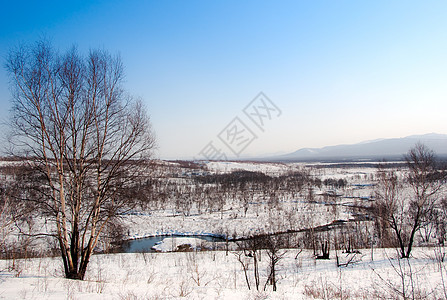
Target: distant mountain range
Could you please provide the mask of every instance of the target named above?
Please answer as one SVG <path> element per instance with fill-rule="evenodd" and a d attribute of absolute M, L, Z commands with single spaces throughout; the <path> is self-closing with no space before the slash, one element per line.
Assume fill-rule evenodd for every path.
<path fill-rule="evenodd" d="M 403 158 L 403 155 L 407 153 L 409 149 L 419 142 L 425 145 L 436 153 L 440 157 L 447 158 L 447 134 L 442 134 L 431 133 L 423 135 L 414 135 L 401 138 L 381 139 L 371 141 L 367 141 L 355 144 L 330 146 L 321 148 L 303 148 L 289 154 L 272 157 L 269 160 L 284 161 L 365 161 L 380 160 L 384 159 L 389 160 L 399 160 Z"/>

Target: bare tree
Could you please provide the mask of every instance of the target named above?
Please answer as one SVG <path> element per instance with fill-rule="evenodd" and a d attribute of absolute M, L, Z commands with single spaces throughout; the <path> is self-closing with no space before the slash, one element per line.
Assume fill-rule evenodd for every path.
<path fill-rule="evenodd" d="M 260 282 L 259 267 L 259 263 L 261 259 L 262 238 L 258 236 L 254 236 L 247 239 L 237 243 L 239 250 L 234 253 L 238 259 L 243 269 L 246 280 L 247 285 L 250 290 L 251 288 L 248 272 L 251 260 L 253 260 L 253 269 L 254 287 L 259 291 Z"/>
<path fill-rule="evenodd" d="M 268 278 L 264 285 L 264 292 L 266 289 L 267 284 L 272 284 L 273 291 L 277 291 L 277 284 L 278 280 L 277 273 L 277 266 L 280 260 L 284 257 L 287 252 L 286 250 L 281 250 L 285 243 L 283 237 L 279 235 L 266 235 L 263 240 L 263 242 L 265 245 L 267 254 L 269 258 L 269 269 L 268 274 L 269 272 Z"/>
<path fill-rule="evenodd" d="M 250 261 L 250 257 L 246 255 L 245 251 L 240 250 L 232 253 L 234 254 L 241 265 L 242 269 L 244 273 L 245 278 L 248 289 L 251 290 L 250 282 L 248 273 Z"/>
<path fill-rule="evenodd" d="M 387 232 L 388 228 L 391 228 L 397 238 L 399 246 L 401 250 L 401 255 L 405 257 L 405 244 L 403 238 L 406 224 L 404 224 L 405 218 L 405 211 L 404 207 L 405 203 L 404 198 L 402 195 L 402 185 L 397 176 L 395 171 L 386 169 L 380 165 L 377 176 L 378 180 L 376 187 L 375 196 L 376 200 L 374 204 L 374 212 L 376 219 L 376 226 L 383 245 L 387 245 L 389 241 L 385 241 L 388 237 Z"/>
<path fill-rule="evenodd" d="M 122 84 L 124 73 L 120 58 L 103 51 L 93 50 L 86 56 L 81 56 L 74 47 L 62 55 L 55 51 L 47 41 L 40 41 L 33 45 L 20 47 L 10 52 L 5 65 L 11 80 L 11 89 L 13 93 L 10 143 L 12 155 L 28 160 L 40 180 L 31 193 L 25 199 L 35 204 L 38 210 L 55 225 L 52 234 L 58 241 L 66 278 L 83 279 L 92 253 L 107 225 L 127 209 L 135 193 L 128 193 L 129 187 L 134 184 L 134 179 L 145 172 L 155 142 L 145 110 L 140 101 L 135 101 L 123 91 Z"/>
<path fill-rule="evenodd" d="M 422 144 L 417 144 L 414 148 L 410 149 L 405 158 L 407 162 L 408 170 L 405 182 L 399 179 L 394 171 L 388 171 L 383 168 L 379 168 L 378 175 L 378 182 L 376 192 L 376 201 L 374 209 L 375 215 L 382 224 L 378 227 L 385 228 L 391 228 L 394 233 L 400 252 L 401 258 L 409 258 L 412 249 L 416 233 L 428 222 L 437 201 L 436 197 L 442 186 L 442 180 L 437 174 L 436 170 L 434 153 Z M 404 192 L 404 183 L 408 184 L 411 190 L 406 196 Z"/>
<path fill-rule="evenodd" d="M 418 143 L 411 149 L 405 157 L 409 170 L 407 179 L 413 191 L 412 197 L 410 201 L 409 212 L 413 220 L 410 233 L 406 258 L 409 256 L 416 232 L 431 222 L 433 218 L 435 207 L 438 201 L 437 197 L 439 192 L 443 185 L 442 175 L 437 172 L 435 155 L 433 151 L 427 148 L 425 145 Z"/>

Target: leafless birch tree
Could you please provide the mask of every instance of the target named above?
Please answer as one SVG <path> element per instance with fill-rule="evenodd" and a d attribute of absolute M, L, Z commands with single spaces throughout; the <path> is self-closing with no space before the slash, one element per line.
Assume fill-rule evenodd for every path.
<path fill-rule="evenodd" d="M 93 50 L 85 57 L 74 48 L 62 55 L 53 49 L 49 42 L 42 41 L 30 46 L 21 46 L 10 52 L 5 66 L 9 74 L 12 94 L 12 109 L 10 146 L 12 155 L 27 159 L 41 180 L 26 197 L 42 215 L 54 222 L 54 232 L 50 233 L 58 240 L 66 278 L 83 279 L 92 253 L 106 227 L 121 213 L 128 209 L 136 193 L 129 193 L 129 188 L 137 177 L 146 172 L 155 141 L 146 112 L 141 102 L 133 100 L 122 88 L 124 74 L 121 59 L 102 50 Z"/>

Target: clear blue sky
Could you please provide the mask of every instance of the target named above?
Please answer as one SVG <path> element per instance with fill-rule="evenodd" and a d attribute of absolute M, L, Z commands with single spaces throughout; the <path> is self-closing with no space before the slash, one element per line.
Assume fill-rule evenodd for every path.
<path fill-rule="evenodd" d="M 91 48 L 101 48 L 120 54 L 126 67 L 126 88 L 133 94 L 145 100 L 158 140 L 159 156 L 163 158 L 186 158 L 196 156 L 209 141 L 219 142 L 217 135 L 237 115 L 259 136 L 244 151 L 243 155 L 261 155 L 279 152 L 290 152 L 302 147 L 315 147 L 380 138 L 396 137 L 433 132 L 447 134 L 447 1 L 79 1 L 75 3 L 63 1 L 8 1 L 3 3 L 0 15 L 0 54 L 3 61 L 10 48 L 22 42 L 33 42 L 44 36 L 52 40 L 57 49 L 64 50 L 74 44 L 85 53 Z M 263 133 L 244 117 L 242 110 L 262 90 L 282 111 L 281 116 L 268 122 Z M 10 98 L 6 73 L 3 67 L 0 71 L 0 118 L 7 118 Z"/>

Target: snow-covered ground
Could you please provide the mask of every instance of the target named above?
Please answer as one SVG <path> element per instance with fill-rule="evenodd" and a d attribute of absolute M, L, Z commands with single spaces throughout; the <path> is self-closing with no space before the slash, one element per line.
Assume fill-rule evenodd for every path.
<path fill-rule="evenodd" d="M 313 178 L 328 179 L 347 179 L 348 185 L 342 189 L 335 189 L 328 187 L 312 188 L 315 195 L 314 202 L 310 203 L 305 199 L 308 189 L 303 189 L 300 194 L 294 197 L 286 197 L 279 199 L 279 204 L 273 208 L 269 206 L 267 200 L 260 195 L 255 195 L 246 212 L 239 202 L 227 200 L 222 211 L 199 213 L 193 206 L 190 215 L 179 214 L 173 206 L 157 210 L 153 210 L 149 213 L 141 213 L 125 216 L 124 221 L 128 229 L 127 238 L 132 239 L 155 235 L 188 234 L 194 235 L 206 234 L 246 236 L 260 232 L 270 232 L 274 230 L 295 230 L 327 224 L 336 219 L 348 220 L 352 218 L 352 212 L 349 207 L 355 205 L 362 205 L 366 203 L 362 199 L 368 199 L 373 193 L 373 175 L 378 170 L 374 168 L 361 166 L 344 167 L 314 168 L 313 164 L 295 163 L 288 164 L 278 163 L 222 161 L 218 162 L 205 162 L 205 168 L 212 173 L 227 173 L 239 170 L 262 172 L 270 176 L 276 176 L 290 172 L 308 170 Z M 344 196 L 337 199 L 337 205 L 342 208 L 335 211 L 330 199 L 320 196 L 329 191 Z M 186 180 L 177 179 L 179 185 L 188 185 Z M 274 228 L 270 227 L 272 219 L 276 223 Z"/>
<path fill-rule="evenodd" d="M 233 171 L 242 170 L 256 172 L 260 172 L 264 173 L 268 175 L 277 175 L 287 170 L 294 169 L 300 169 L 298 168 L 304 164 L 286 164 L 282 163 L 260 162 L 255 162 L 233 161 L 212 161 L 205 164 L 208 169 L 209 170 L 214 173 L 229 173 Z"/>
<path fill-rule="evenodd" d="M 158 252 L 162 252 L 183 251 L 188 251 L 190 250 L 199 251 L 203 249 L 212 249 L 213 247 L 212 243 L 204 241 L 203 239 L 190 237 L 166 237 L 161 241 L 151 248 Z"/>
<path fill-rule="evenodd" d="M 435 248 L 415 248 L 411 260 L 397 260 L 395 249 L 364 249 L 353 257 L 352 263 L 344 267 L 336 267 L 335 252 L 331 250 L 331 260 L 315 260 L 312 251 L 293 249 L 288 250 L 278 264 L 278 291 L 273 293 L 271 285 L 264 286 L 268 276 L 268 256 L 264 251 L 260 264 L 261 285 L 258 292 L 254 286 L 252 258 L 242 255 L 238 257 L 248 264 L 248 274 L 251 290 L 248 289 L 242 266 L 234 249 L 230 247 L 229 255 L 224 251 L 108 254 L 94 255 L 92 259 L 84 282 L 64 279 L 60 258 L 36 258 L 25 260 L 0 260 L 0 299 L 172 299 L 185 297 L 191 299 L 327 299 L 336 298 L 347 299 L 395 298 L 413 292 L 435 299 L 446 297 L 443 279 L 447 279 L 446 264 L 435 261 Z M 122 216 L 125 239 L 136 239 L 149 236 L 172 235 L 219 235 L 233 237 L 245 237 L 257 234 L 311 228 L 331 223 L 335 220 L 354 221 L 359 212 L 356 207 L 368 205 L 374 193 L 375 168 L 352 164 L 348 166 L 329 166 L 297 164 L 235 162 L 206 162 L 198 170 L 183 162 L 159 162 L 159 167 L 154 174 L 176 189 L 178 193 L 153 207 Z M 275 204 L 271 205 L 270 190 L 249 190 L 246 196 L 241 190 L 223 192 L 211 184 L 213 194 L 195 193 L 193 174 L 225 174 L 237 170 L 256 171 L 275 177 L 299 171 L 304 172 L 314 179 L 325 180 L 346 180 L 346 187 L 336 187 L 325 185 L 307 186 L 296 193 L 277 189 Z M 209 248 L 203 240 L 189 237 L 164 238 L 154 249 L 163 252 L 178 249 L 182 251 L 204 247 Z M 215 195 L 224 195 L 224 204 L 217 209 L 210 200 L 200 210 L 197 206 L 197 199 L 221 199 Z M 370 235 L 371 226 L 363 226 L 367 221 L 359 220 L 356 235 L 362 238 Z M 51 232 L 51 225 L 36 217 L 33 227 L 45 232 Z M 192 203 L 187 212 L 182 211 L 181 201 L 183 197 Z M 341 263 L 351 260 L 353 255 L 338 253 Z M 49 247 L 41 240 L 33 245 L 40 247 Z M 15 234 L 9 234 L 8 240 L 16 239 Z M 186 244 L 191 246 L 177 248 Z"/>
<path fill-rule="evenodd" d="M 265 232 L 297 230 L 328 224 L 335 220 L 349 220 L 353 218 L 352 206 L 368 203 L 360 198 L 369 198 L 373 192 L 371 176 L 375 173 L 376 169 L 362 166 L 336 167 L 332 165 L 328 168 L 300 163 L 289 164 L 275 163 L 243 162 L 224 162 L 208 162 L 204 164 L 206 171 L 213 173 L 226 173 L 237 170 L 256 171 L 275 176 L 301 170 L 307 171 L 315 178 L 325 179 L 330 178 L 347 180 L 348 185 L 342 189 L 335 189 L 331 187 L 313 187 L 311 191 L 315 194 L 313 202 L 309 202 L 306 198 L 309 192 L 306 187 L 298 194 L 292 197 L 286 194 L 279 197 L 278 202 L 274 207 L 270 206 L 264 192 L 259 192 L 255 195 L 249 192 L 251 198 L 246 209 L 237 198 L 242 195 L 236 194 L 236 200 L 226 199 L 222 209 L 205 210 L 197 211 L 196 199 L 192 198 L 192 207 L 190 213 L 186 214 L 174 206 L 174 201 L 169 200 L 160 208 L 151 207 L 146 211 L 137 211 L 133 214 L 122 216 L 122 222 L 125 229 L 124 234 L 124 239 L 136 239 L 151 236 L 170 235 L 174 234 L 185 235 L 219 235 L 233 237 L 242 237 Z M 158 176 L 169 176 L 161 178 L 180 188 L 184 187 L 189 188 L 192 179 L 188 177 L 184 178 L 170 177 L 174 174 L 184 174 L 192 170 L 179 167 L 181 163 L 159 161 Z M 45 232 L 51 232 L 51 224 L 34 217 L 34 227 Z M 338 197 L 334 206 L 334 199 L 321 196 L 329 191 L 346 197 Z M 14 239 L 15 235 L 10 235 L 8 239 Z M 224 196 L 232 198 L 231 194 Z M 356 184 L 368 184 L 364 186 Z"/>
<path fill-rule="evenodd" d="M 251 204 L 251 210 L 245 215 L 242 208 L 232 208 L 225 211 L 224 213 L 218 212 L 196 215 L 184 216 L 174 215 L 169 211 L 154 211 L 149 215 L 142 214 L 125 216 L 124 221 L 128 230 L 127 234 L 129 239 L 140 238 L 147 236 L 178 234 L 201 235 L 207 235 L 212 234 L 234 236 L 239 237 L 252 235 L 261 232 L 284 231 L 289 229 L 293 230 L 297 230 L 314 226 L 324 225 L 329 223 L 335 219 L 348 219 L 352 216 L 345 210 L 340 210 L 336 217 L 332 213 L 332 207 L 321 203 L 312 203 L 312 204 L 290 200 L 281 204 L 281 209 L 273 210 L 268 208 L 268 204 L 259 202 Z M 270 223 L 274 220 L 274 226 Z"/>
<path fill-rule="evenodd" d="M 435 259 L 434 248 L 415 248 L 414 257 L 408 260 L 395 260 L 396 252 L 392 249 L 374 249 L 373 260 L 370 249 L 364 249 L 354 259 L 352 263 L 345 267 L 337 267 L 332 250 L 330 260 L 315 260 L 311 252 L 306 250 L 297 255 L 298 249 L 289 249 L 277 267 L 278 290 L 273 293 L 271 285 L 264 286 L 268 276 L 268 256 L 262 252 L 260 267 L 260 291 L 255 290 L 253 275 L 253 264 L 248 265 L 247 275 L 252 289 L 248 289 L 243 270 L 234 252 L 229 252 L 227 256 L 224 251 L 93 255 L 85 281 L 68 280 L 63 278 L 60 258 L 37 258 L 25 260 L 0 260 L 0 299 L 182 299 L 365 299 L 401 298 L 403 290 L 411 299 L 413 290 L 416 296 L 425 296 L 429 299 L 443 299 L 445 294 L 443 278 L 447 279 L 446 262 L 439 265 Z M 346 254 L 339 253 L 340 260 L 345 259 Z M 251 257 L 242 257 L 251 263 Z"/>

